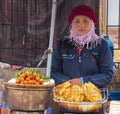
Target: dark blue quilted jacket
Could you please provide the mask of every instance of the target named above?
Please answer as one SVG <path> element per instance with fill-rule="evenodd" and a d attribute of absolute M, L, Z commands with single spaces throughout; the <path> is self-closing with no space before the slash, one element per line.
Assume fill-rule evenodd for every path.
<path fill-rule="evenodd" d="M 87 52 L 82 51 L 81 55 L 80 56 L 81 61 L 79 61 L 78 53 L 74 46 L 72 45 L 68 48 L 66 53 L 61 52 L 63 43 L 65 41 L 63 37 L 58 43 L 55 49 L 54 50 L 52 57 L 51 74 L 51 78 L 53 78 L 54 79 L 56 84 L 59 84 L 64 82 L 70 79 L 75 78 L 83 78 L 84 82 L 89 82 L 89 81 L 96 85 L 96 86 L 100 87 L 104 87 L 111 82 L 111 81 L 113 77 L 113 61 L 111 53 L 107 43 L 103 38 L 99 38 L 101 39 L 101 43 L 99 44 L 94 48 L 87 48 L 90 52 L 91 53 L 97 58 L 98 64 L 92 59 Z"/>

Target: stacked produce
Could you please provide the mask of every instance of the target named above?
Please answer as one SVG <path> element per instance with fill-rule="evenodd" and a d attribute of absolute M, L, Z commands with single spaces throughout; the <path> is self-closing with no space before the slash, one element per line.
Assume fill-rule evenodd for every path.
<path fill-rule="evenodd" d="M 104 88 L 99 89 L 99 88 L 90 82 L 82 84 L 82 86 L 74 85 L 73 86 L 70 82 L 66 81 L 68 82 L 65 82 L 56 86 L 53 91 L 54 101 L 58 103 L 59 107 L 60 108 L 64 110 L 66 110 L 70 112 L 81 113 L 95 112 L 101 109 L 102 108 L 102 104 L 106 102 L 107 101 L 106 97 L 107 98 L 105 94 L 106 94 L 107 90 Z"/>
<path fill-rule="evenodd" d="M 62 100 L 72 102 L 93 102 L 102 101 L 102 95 L 100 91 L 95 85 L 90 82 L 86 83 L 81 86 L 75 85 L 71 85 L 71 83 L 70 82 L 67 82 L 60 84 L 55 87 L 54 94 L 54 98 L 57 100 Z"/>
<path fill-rule="evenodd" d="M 19 84 L 23 85 L 21 84 L 28 85 L 54 85 L 55 83 L 53 79 L 49 79 L 51 78 L 48 76 L 43 75 L 43 74 L 36 70 L 31 69 L 27 69 L 25 70 L 21 70 L 16 73 L 14 78 L 8 81 L 8 83 L 14 83 Z"/>
<path fill-rule="evenodd" d="M 52 90 L 55 84 L 54 80 L 49 77 L 50 76 L 45 76 L 44 74 L 40 73 L 41 72 L 37 69 L 27 68 L 29 69 L 23 69 L 17 72 L 16 73 L 13 79 L 9 80 L 8 82 L 4 82 L 5 87 L 7 92 L 7 103 L 11 110 L 24 111 L 22 112 L 32 111 L 30 112 L 42 111 L 47 109 L 49 105 L 49 101 L 52 95 Z"/>

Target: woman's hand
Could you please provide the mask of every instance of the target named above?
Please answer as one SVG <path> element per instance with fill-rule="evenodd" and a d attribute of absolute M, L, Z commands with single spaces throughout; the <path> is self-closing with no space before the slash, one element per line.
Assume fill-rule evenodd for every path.
<path fill-rule="evenodd" d="M 73 78 L 75 79 L 68 80 L 72 85 L 76 85 L 81 86 L 82 84 L 82 82 L 80 78 Z"/>

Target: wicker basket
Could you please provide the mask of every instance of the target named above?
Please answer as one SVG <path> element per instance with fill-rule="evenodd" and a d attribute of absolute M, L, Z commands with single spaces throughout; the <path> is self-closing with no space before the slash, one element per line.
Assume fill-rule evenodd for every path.
<path fill-rule="evenodd" d="M 52 90 L 53 86 L 37 86 L 21 85 L 11 84 L 5 83 L 7 96 L 7 102 L 11 110 L 18 111 L 41 111 L 47 109 L 49 105 L 49 101 L 51 97 L 50 95 L 51 95 Z"/>

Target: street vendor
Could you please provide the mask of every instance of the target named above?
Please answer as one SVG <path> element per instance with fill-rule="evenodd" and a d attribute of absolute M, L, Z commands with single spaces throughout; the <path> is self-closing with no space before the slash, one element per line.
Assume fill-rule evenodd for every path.
<path fill-rule="evenodd" d="M 104 87 L 112 81 L 113 75 L 113 61 L 112 56 L 110 50 L 106 41 L 95 33 L 95 26 L 98 22 L 98 20 L 95 15 L 93 9 L 87 5 L 78 5 L 72 9 L 68 17 L 68 23 L 70 24 L 70 28 L 69 35 L 64 37 L 60 39 L 55 49 L 54 50 L 52 57 L 51 74 L 51 79 L 52 77 L 57 85 L 62 83 L 66 81 L 68 81 L 73 85 L 81 85 L 85 83 L 86 82 L 90 82 L 97 86 L 98 88 L 102 88 Z M 95 113 L 96 114 L 104 114 L 101 112 L 103 111 Z M 64 114 L 64 112 L 60 111 L 59 114 Z"/>

